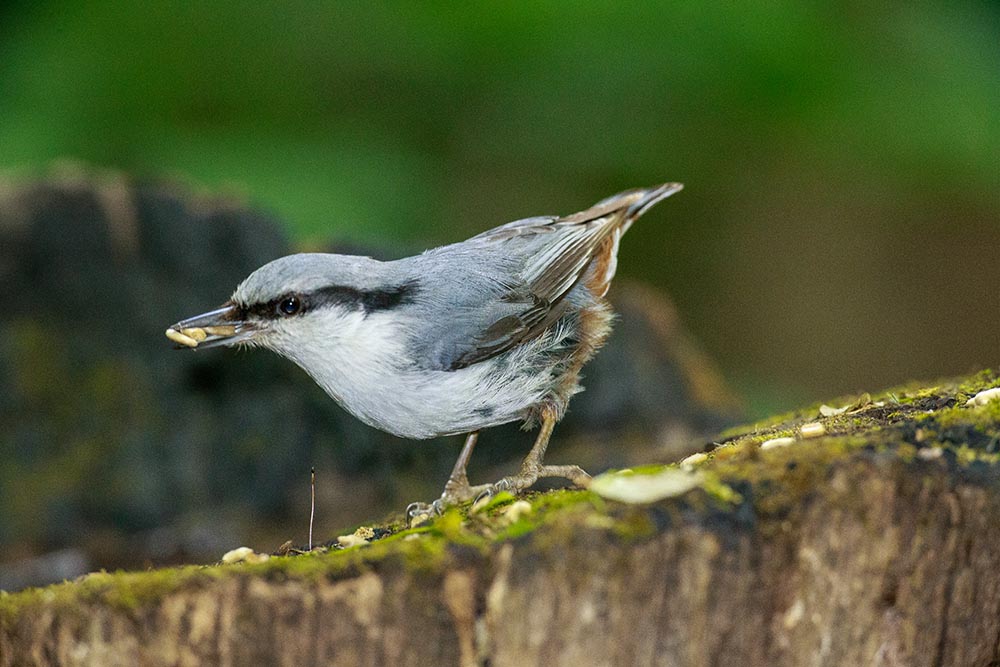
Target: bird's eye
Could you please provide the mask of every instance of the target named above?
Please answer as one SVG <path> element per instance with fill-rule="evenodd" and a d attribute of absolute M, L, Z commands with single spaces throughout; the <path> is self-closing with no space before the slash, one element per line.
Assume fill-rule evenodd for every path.
<path fill-rule="evenodd" d="M 299 298 L 294 296 L 290 296 L 281 300 L 277 306 L 279 314 L 286 316 L 291 316 L 297 314 L 301 308 L 301 303 Z"/>

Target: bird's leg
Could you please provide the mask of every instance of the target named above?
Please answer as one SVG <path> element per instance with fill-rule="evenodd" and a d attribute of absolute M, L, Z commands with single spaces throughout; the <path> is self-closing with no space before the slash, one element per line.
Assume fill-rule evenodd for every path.
<path fill-rule="evenodd" d="M 518 473 L 504 478 L 486 488 L 478 498 L 491 496 L 501 491 L 510 491 L 517 493 L 531 486 L 540 478 L 557 477 L 568 479 L 577 486 L 587 488 L 592 477 L 577 465 L 553 465 L 547 466 L 542 463 L 551 435 L 558 418 L 558 414 L 555 408 L 547 405 L 541 409 L 541 424 L 540 431 L 531 450 L 525 458 Z"/>
<path fill-rule="evenodd" d="M 479 432 L 477 431 L 468 434 L 462 449 L 446 484 L 442 496 L 434 503 L 439 503 L 442 508 L 464 502 L 472 499 L 488 485 L 482 485 L 475 487 L 470 486 L 467 475 L 467 466 L 478 438 Z"/>
<path fill-rule="evenodd" d="M 472 499 L 487 489 L 488 485 L 470 486 L 467 475 L 467 466 L 478 438 L 479 431 L 468 433 L 462 449 L 446 484 L 442 496 L 429 504 L 420 502 L 412 503 L 407 509 L 408 518 L 412 518 L 421 514 L 440 514 L 446 508 Z"/>

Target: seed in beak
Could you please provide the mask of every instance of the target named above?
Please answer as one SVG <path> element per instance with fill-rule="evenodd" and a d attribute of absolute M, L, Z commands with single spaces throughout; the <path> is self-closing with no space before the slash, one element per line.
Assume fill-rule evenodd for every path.
<path fill-rule="evenodd" d="M 207 326 L 203 328 L 203 331 L 209 335 L 224 337 L 230 337 L 236 334 L 236 327 L 233 325 L 222 325 L 218 326 Z M 192 335 L 192 337 L 197 338 L 197 337 Z"/>
<path fill-rule="evenodd" d="M 175 343 L 192 348 L 196 348 L 198 346 L 199 340 L 175 329 L 168 328 L 165 332 L 166 337 Z M 192 331 L 192 329 L 185 329 L 185 331 Z M 202 332 L 202 339 L 204 339 L 204 332 Z"/>
<path fill-rule="evenodd" d="M 181 333 L 199 342 L 203 341 L 207 336 L 206 330 L 202 328 L 195 327 L 193 328 L 186 328 L 181 330 Z"/>

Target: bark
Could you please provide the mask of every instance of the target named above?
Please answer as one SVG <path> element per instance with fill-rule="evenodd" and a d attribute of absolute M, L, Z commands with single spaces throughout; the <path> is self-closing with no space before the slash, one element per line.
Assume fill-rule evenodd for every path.
<path fill-rule="evenodd" d="M 847 414 L 823 419 L 828 436 L 761 451 L 760 441 L 791 432 L 817 414 L 808 410 L 787 421 L 732 436 L 701 468 L 705 483 L 690 493 L 641 505 L 624 505 L 583 492 L 554 492 L 529 498 L 535 508 L 528 519 L 511 519 L 501 506 L 478 515 L 450 513 L 430 526 L 356 548 L 319 555 L 274 558 L 263 564 L 176 571 L 177 580 L 155 587 L 142 579 L 165 573 L 114 574 L 0 598 L 0 665 L 388 665 L 996 665 L 1000 659 L 1000 472 L 994 451 L 1000 439 L 1000 401 L 976 409 L 963 404 L 978 389 L 999 383 L 990 373 L 931 392 L 912 391 L 913 402 L 886 406 L 872 401 Z"/>

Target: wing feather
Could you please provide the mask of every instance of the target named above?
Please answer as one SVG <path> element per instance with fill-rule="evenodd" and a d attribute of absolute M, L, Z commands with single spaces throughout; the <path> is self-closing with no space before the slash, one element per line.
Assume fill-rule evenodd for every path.
<path fill-rule="evenodd" d="M 507 351 L 522 341 L 539 335 L 566 312 L 564 298 L 584 277 L 597 252 L 616 252 L 620 235 L 652 205 L 680 189 L 680 184 L 668 184 L 646 190 L 632 190 L 606 199 L 589 209 L 564 217 L 538 217 L 515 221 L 480 234 L 468 241 L 485 249 L 524 256 L 513 276 L 505 277 L 498 299 L 505 304 L 523 304 L 523 309 L 487 322 L 464 343 L 454 347 L 454 356 L 445 364 L 451 371 L 480 362 Z M 602 264 L 609 273 L 602 284 L 604 292 L 614 270 L 615 257 L 609 257 Z"/>

